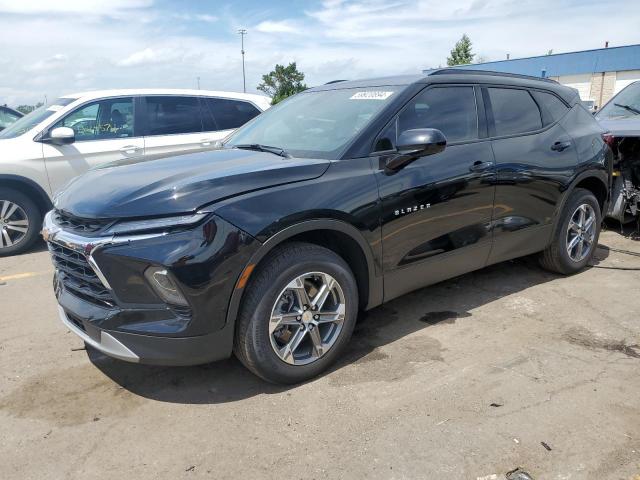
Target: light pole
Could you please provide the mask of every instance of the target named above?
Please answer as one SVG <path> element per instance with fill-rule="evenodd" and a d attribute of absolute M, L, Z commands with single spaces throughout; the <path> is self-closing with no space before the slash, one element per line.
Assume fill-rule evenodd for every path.
<path fill-rule="evenodd" d="M 247 29 L 239 29 L 237 33 L 241 35 L 241 47 L 242 61 L 243 83 L 243 92 L 247 93 L 246 92 L 246 88 L 245 67 L 245 61 L 244 57 L 245 53 L 244 48 L 244 37 L 247 33 Z"/>

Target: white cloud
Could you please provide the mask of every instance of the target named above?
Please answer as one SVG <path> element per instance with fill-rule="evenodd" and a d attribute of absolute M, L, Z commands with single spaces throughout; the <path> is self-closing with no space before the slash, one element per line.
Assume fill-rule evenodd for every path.
<path fill-rule="evenodd" d="M 550 49 L 559 52 L 601 47 L 607 39 L 612 46 L 637 42 L 637 20 L 640 16 L 640 2 L 632 0 L 612 0 L 608 2 L 586 2 L 574 8 L 574 0 L 458 0 L 447 3 L 437 0 L 328 0 L 304 12 L 292 11 L 291 18 L 273 15 L 267 4 L 261 11 L 241 11 L 233 3 L 226 6 L 217 5 L 210 15 L 204 7 L 196 13 L 164 10 L 145 0 L 77 1 L 47 2 L 0 0 L 0 43 L 2 50 L 0 61 L 0 103 L 17 104 L 77 91 L 108 88 L 173 87 L 195 88 L 197 76 L 204 89 L 242 90 L 242 68 L 237 28 L 244 27 L 250 30 L 245 42 L 248 91 L 253 91 L 263 75 L 271 70 L 275 64 L 297 61 L 308 85 L 316 85 L 335 79 L 351 79 L 393 74 L 418 73 L 424 68 L 444 65 L 450 50 L 464 32 L 470 36 L 475 52 L 491 60 L 502 59 L 510 52 L 512 58 L 546 53 Z M 609 28 L 597 29 L 603 18 Z M 203 22 L 215 22 L 215 28 L 208 28 Z"/>
<path fill-rule="evenodd" d="M 25 70 L 33 72 L 37 72 L 48 71 L 58 69 L 64 67 L 68 63 L 68 59 L 67 55 L 57 53 L 52 56 L 38 61 L 25 67 Z"/>
<path fill-rule="evenodd" d="M 256 26 L 255 29 L 260 32 L 265 33 L 297 33 L 300 31 L 292 22 L 288 21 L 263 21 Z"/>
<path fill-rule="evenodd" d="M 115 14 L 123 11 L 141 8 L 149 7 L 153 4 L 153 0 L 111 0 L 107 1 L 101 0 L 49 0 L 45 1 L 39 0 L 0 0 L 0 12 L 19 14 L 42 14 L 46 13 L 106 15 Z"/>
<path fill-rule="evenodd" d="M 193 17 L 197 20 L 204 22 L 212 23 L 218 21 L 218 17 L 213 15 L 205 14 L 197 14 Z"/>
<path fill-rule="evenodd" d="M 179 13 L 173 13 L 171 17 L 184 21 L 197 21 L 211 23 L 217 22 L 219 20 L 217 16 L 212 15 L 208 14 L 201 14 Z"/>

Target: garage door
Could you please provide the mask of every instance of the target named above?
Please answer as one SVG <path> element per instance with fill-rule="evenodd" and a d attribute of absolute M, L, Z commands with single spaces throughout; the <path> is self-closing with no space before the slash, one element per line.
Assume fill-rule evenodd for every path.
<path fill-rule="evenodd" d="M 617 93 L 631 83 L 635 81 L 640 81 L 640 70 L 631 70 L 629 71 L 620 71 L 616 73 L 615 93 Z"/>
<path fill-rule="evenodd" d="M 582 100 L 590 100 L 591 77 L 591 73 L 581 74 L 560 76 L 558 81 L 562 84 L 573 88 L 577 89 Z"/>

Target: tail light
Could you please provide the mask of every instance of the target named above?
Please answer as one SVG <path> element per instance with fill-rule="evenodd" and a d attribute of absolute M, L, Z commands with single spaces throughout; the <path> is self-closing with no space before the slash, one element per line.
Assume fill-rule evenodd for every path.
<path fill-rule="evenodd" d="M 613 135 L 609 134 L 602 134 L 602 138 L 605 143 L 610 147 L 613 148 L 614 146 L 615 141 L 615 137 Z"/>

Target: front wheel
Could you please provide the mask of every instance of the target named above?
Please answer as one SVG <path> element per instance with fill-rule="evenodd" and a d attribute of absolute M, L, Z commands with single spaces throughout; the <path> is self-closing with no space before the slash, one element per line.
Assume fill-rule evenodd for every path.
<path fill-rule="evenodd" d="M 592 257 L 596 249 L 601 227 L 602 218 L 599 204 L 593 193 L 585 189 L 578 188 L 571 193 L 563 209 L 562 214 L 551 243 L 541 254 L 540 261 L 543 267 L 549 270 L 566 275 L 578 272 L 586 266 Z"/>
<path fill-rule="evenodd" d="M 7 188 L 0 187 L 0 257 L 21 253 L 28 249 L 34 242 L 37 238 L 42 226 L 42 214 L 34 201 L 19 191 Z"/>
<path fill-rule="evenodd" d="M 314 377 L 330 366 L 338 357 L 350 339 L 356 320 L 358 308 L 358 291 L 354 276 L 346 262 L 333 251 L 313 244 L 291 243 L 278 248 L 260 267 L 246 288 L 236 331 L 234 350 L 236 355 L 249 370 L 268 381 L 288 384 L 301 382 Z"/>

